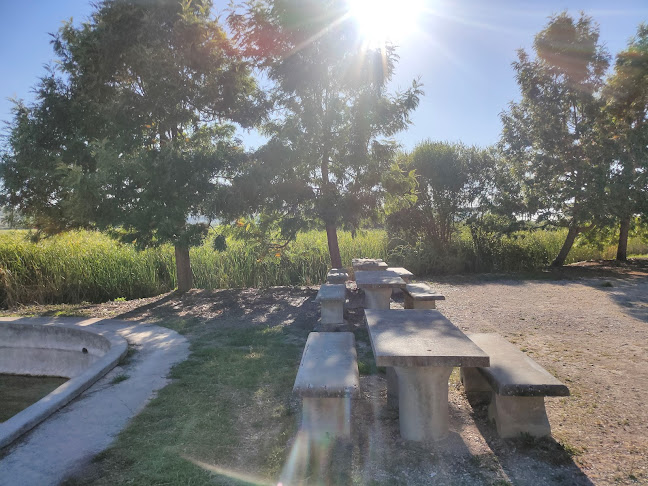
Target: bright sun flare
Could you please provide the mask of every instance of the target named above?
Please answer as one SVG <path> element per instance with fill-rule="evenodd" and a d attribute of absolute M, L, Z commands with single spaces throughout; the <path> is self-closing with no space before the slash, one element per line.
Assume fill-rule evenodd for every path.
<path fill-rule="evenodd" d="M 414 29 L 419 15 L 423 12 L 423 0 L 349 0 L 349 14 L 358 24 L 361 33 L 366 43 L 374 47 L 382 45 L 387 41 L 396 42 Z"/>

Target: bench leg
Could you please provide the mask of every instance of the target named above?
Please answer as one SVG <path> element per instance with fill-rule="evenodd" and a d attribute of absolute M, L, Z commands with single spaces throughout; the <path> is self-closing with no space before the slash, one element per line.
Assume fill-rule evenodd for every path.
<path fill-rule="evenodd" d="M 333 437 L 349 438 L 350 434 L 351 410 L 351 397 L 324 398 L 304 397 L 302 403 L 302 421 L 301 430 L 305 432 L 311 441 L 324 441 L 329 440 Z"/>
<path fill-rule="evenodd" d="M 404 293 L 404 309 L 413 309 L 414 307 L 414 301 L 412 297 L 407 293 Z"/>
<path fill-rule="evenodd" d="M 418 309 L 422 310 L 429 309 L 436 309 L 435 300 L 430 300 L 432 301 L 414 301 L 413 305 L 413 309 Z"/>
<path fill-rule="evenodd" d="M 394 367 L 398 378 L 399 404 L 399 420 L 401 436 L 407 440 L 419 441 L 434 440 L 443 440 L 448 434 L 449 429 L 448 394 L 448 380 L 452 371 L 453 367 Z"/>
<path fill-rule="evenodd" d="M 520 436 L 520 434 L 528 434 L 534 437 L 543 437 L 551 434 L 550 425 L 546 413 L 544 402 L 544 397 L 529 397 L 503 396 L 493 393 L 492 399 L 488 411 L 490 420 L 495 420 L 498 433 L 502 438 L 512 438 Z"/>
<path fill-rule="evenodd" d="M 334 324 L 344 324 L 343 311 L 343 301 L 326 301 L 321 303 L 321 322 L 323 325 Z"/>
<path fill-rule="evenodd" d="M 364 289 L 365 297 L 365 308 L 370 309 L 390 309 L 390 299 L 392 290 L 390 286 L 385 288 L 380 288 Z"/>
<path fill-rule="evenodd" d="M 415 301 L 411 296 L 404 292 L 404 309 L 418 309 L 422 310 L 429 309 L 436 309 L 435 300 L 429 301 Z"/>
<path fill-rule="evenodd" d="M 460 377 L 466 393 L 477 392 L 492 392 L 492 389 L 487 381 L 475 367 L 460 367 Z"/>

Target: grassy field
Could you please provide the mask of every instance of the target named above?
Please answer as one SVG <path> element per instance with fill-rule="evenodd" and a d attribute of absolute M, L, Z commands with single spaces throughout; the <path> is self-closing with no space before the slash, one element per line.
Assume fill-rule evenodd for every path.
<path fill-rule="evenodd" d="M 156 295 L 174 288 L 176 283 L 172 248 L 168 245 L 140 251 L 129 245 L 121 244 L 100 233 L 86 232 L 72 232 L 34 242 L 30 241 L 26 231 L 0 231 L 0 307 L 35 304 L 93 302 L 103 302 L 116 299 L 132 299 Z M 466 231 L 461 233 L 449 251 L 440 251 L 426 244 L 409 247 L 397 247 L 382 230 L 358 232 L 354 239 L 350 232 L 338 232 L 343 265 L 349 267 L 353 257 L 383 258 L 393 265 L 403 265 L 418 275 L 431 275 L 476 272 L 534 270 L 548 265 L 557 253 L 565 235 L 564 231 L 543 231 L 520 233 L 505 237 L 487 235 L 475 242 Z M 329 263 L 326 235 L 323 231 L 312 231 L 300 234 L 295 242 L 281 252 L 261 258 L 246 242 L 229 240 L 227 250 L 220 252 L 213 249 L 214 230 L 202 246 L 190 250 L 195 287 L 206 289 L 233 288 L 261 288 L 283 285 L 306 285 L 324 282 Z M 570 254 L 568 262 L 614 257 L 615 248 L 611 247 L 601 250 L 588 245 L 577 244 Z M 630 240 L 629 253 L 647 253 L 648 245 L 638 239 Z"/>

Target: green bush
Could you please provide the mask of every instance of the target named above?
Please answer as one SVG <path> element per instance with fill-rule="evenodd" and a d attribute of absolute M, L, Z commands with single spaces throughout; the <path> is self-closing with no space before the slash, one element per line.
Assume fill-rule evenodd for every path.
<path fill-rule="evenodd" d="M 465 226 L 460 228 L 451 244 L 443 249 L 431 243 L 420 241 L 413 245 L 400 243 L 392 248 L 388 259 L 391 264 L 401 264 L 418 275 L 440 275 L 464 272 L 512 272 L 536 270 L 550 265 L 562 246 L 567 233 L 566 229 L 548 230 L 520 231 L 507 235 L 492 231 L 487 231 Z M 600 249 L 583 239 L 579 239 L 571 250 L 566 263 L 588 260 L 611 259 L 616 256 L 616 247 L 613 245 Z M 629 240 L 628 255 L 648 253 L 647 244 L 637 237 Z"/>

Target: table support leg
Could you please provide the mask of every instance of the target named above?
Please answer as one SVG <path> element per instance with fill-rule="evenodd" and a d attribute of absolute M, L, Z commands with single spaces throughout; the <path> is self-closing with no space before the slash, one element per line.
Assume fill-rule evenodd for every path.
<path fill-rule="evenodd" d="M 448 405 L 448 380 L 453 369 L 452 367 L 393 367 L 398 377 L 399 401 L 399 418 L 401 435 L 404 439 L 413 441 L 442 440 L 448 435 L 449 420 Z"/>
<path fill-rule="evenodd" d="M 387 404 L 388 408 L 393 409 L 398 409 L 399 403 L 398 377 L 393 367 L 386 367 L 387 394 Z"/>
<path fill-rule="evenodd" d="M 365 308 L 370 309 L 390 309 L 390 299 L 392 290 L 390 286 L 385 288 L 378 288 L 364 289 L 365 297 Z"/>

